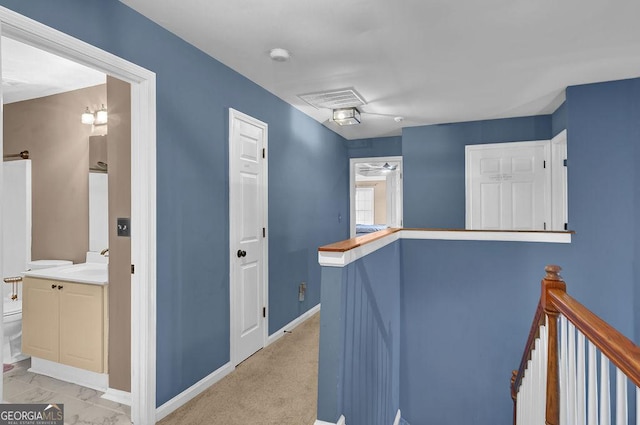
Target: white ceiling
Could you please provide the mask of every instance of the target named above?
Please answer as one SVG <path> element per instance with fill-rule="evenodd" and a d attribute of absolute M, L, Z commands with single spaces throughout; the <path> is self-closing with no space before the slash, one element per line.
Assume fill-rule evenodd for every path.
<path fill-rule="evenodd" d="M 271 0 L 120 0 L 348 139 L 396 135 L 406 126 L 544 114 L 552 112 L 564 100 L 564 88 L 572 85 L 640 76 L 640 0 L 484 0 L 351 0 L 347 1 Z M 298 98 L 299 94 L 352 87 L 368 102 L 362 109 L 362 125 L 340 127 L 328 121 L 331 111 L 315 109 Z M 273 62 L 268 55 L 273 47 L 287 48 L 292 58 L 287 62 Z M 392 119 L 404 115 L 405 121 L 399 124 Z"/>
<path fill-rule="evenodd" d="M 5 104 L 42 97 L 106 83 L 106 78 L 104 74 L 76 63 L 6 37 L 1 37 L 2 59 L 2 87 L 3 103 Z M 78 111 L 79 115 L 84 111 Z M 92 107 L 97 105 L 86 105 Z"/>

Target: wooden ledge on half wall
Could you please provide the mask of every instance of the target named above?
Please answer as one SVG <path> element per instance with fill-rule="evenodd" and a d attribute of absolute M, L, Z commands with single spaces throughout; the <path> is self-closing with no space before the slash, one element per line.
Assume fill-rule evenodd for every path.
<path fill-rule="evenodd" d="M 468 234 L 479 233 L 514 234 L 552 234 L 573 235 L 576 231 L 557 231 L 535 230 L 483 230 L 477 229 L 473 230 L 465 229 L 452 229 L 430 228 L 390 228 L 352 238 L 326 245 L 318 248 L 318 252 L 346 252 L 370 243 L 401 231 L 424 232 L 455 232 L 459 233 L 463 232 Z"/>

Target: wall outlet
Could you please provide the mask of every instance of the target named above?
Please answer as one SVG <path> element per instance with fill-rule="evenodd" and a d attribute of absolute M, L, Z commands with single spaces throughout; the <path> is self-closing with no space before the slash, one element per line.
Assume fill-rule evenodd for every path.
<path fill-rule="evenodd" d="M 301 282 L 299 286 L 299 292 L 298 290 L 299 300 L 300 302 L 304 301 L 305 297 L 306 289 L 306 282 Z"/>

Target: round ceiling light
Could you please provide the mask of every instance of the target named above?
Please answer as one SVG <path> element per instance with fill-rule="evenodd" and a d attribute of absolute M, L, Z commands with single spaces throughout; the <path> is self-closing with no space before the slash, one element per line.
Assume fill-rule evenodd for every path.
<path fill-rule="evenodd" d="M 287 61 L 290 57 L 290 52 L 283 48 L 274 48 L 272 49 L 271 49 L 269 54 L 271 59 L 278 62 L 283 62 Z"/>
<path fill-rule="evenodd" d="M 404 117 L 400 116 L 396 116 L 395 118 L 394 116 L 394 121 L 398 123 L 402 122 L 404 119 Z"/>

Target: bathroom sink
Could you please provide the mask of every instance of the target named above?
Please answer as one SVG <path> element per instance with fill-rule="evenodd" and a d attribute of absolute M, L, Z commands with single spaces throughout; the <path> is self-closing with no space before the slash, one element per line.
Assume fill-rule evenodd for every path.
<path fill-rule="evenodd" d="M 67 281 L 90 284 L 101 285 L 106 285 L 108 282 L 108 264 L 96 263 L 91 262 L 89 263 L 83 263 L 29 271 L 22 273 L 26 276 Z"/>
<path fill-rule="evenodd" d="M 60 267 L 59 273 L 63 275 L 81 275 L 96 276 L 105 275 L 108 270 L 108 264 L 90 263 L 82 263 L 75 265 Z"/>

